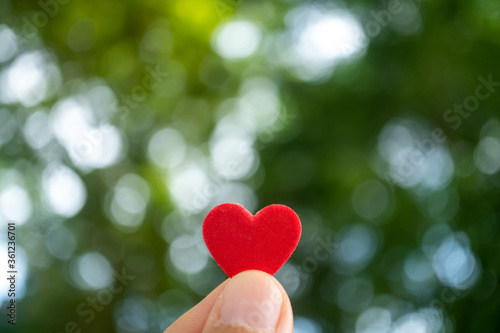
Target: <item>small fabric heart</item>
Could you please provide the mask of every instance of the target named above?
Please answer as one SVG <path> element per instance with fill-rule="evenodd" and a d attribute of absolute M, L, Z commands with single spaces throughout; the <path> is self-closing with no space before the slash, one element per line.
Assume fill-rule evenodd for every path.
<path fill-rule="evenodd" d="M 299 217 L 292 209 L 286 206 L 274 204 L 264 208 L 254 215 L 249 212 L 241 205 L 229 203 L 225 203 L 215 207 L 209 212 L 204 221 L 203 228 L 203 236 L 207 247 L 215 260 L 224 272 L 230 277 L 247 270 L 259 270 L 272 275 L 287 261 L 297 246 L 301 233 L 301 225 Z"/>

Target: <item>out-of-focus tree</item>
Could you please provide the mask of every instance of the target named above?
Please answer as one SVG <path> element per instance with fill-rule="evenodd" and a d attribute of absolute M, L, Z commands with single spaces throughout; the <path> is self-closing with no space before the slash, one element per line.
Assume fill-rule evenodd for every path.
<path fill-rule="evenodd" d="M 253 212 L 271 203 L 285 203 L 297 211 L 303 223 L 303 235 L 295 254 L 276 275 L 289 294 L 295 311 L 295 332 L 427 332 L 496 332 L 500 329 L 498 277 L 500 273 L 500 71 L 500 3 L 495 0 L 465 1 L 390 0 L 386 1 L 242 1 L 224 0 L 118 1 L 76 0 L 2 1 L 0 8 L 0 223 L 15 222 L 18 234 L 17 261 L 16 326 L 0 321 L 1 330 L 64 332 L 160 332 L 226 278 L 207 252 L 201 234 L 201 223 L 208 210 L 223 202 L 238 202 Z M 6 313 L 8 285 L 1 284 L 0 299 Z M 2 258 L 0 266 L 7 272 L 7 260 Z M 7 238 L 0 238 L 4 250 Z"/>

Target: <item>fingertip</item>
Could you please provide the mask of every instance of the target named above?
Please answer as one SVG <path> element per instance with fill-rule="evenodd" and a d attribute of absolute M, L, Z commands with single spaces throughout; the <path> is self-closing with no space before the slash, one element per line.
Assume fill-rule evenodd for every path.
<path fill-rule="evenodd" d="M 239 332 L 243 333 L 250 332 L 289 333 L 293 331 L 293 315 L 290 300 L 284 289 L 278 281 L 272 276 L 266 273 L 259 271 L 245 271 L 234 276 L 227 284 L 215 303 L 203 331 L 205 333 L 224 332 L 228 333 L 233 332 Z"/>
<path fill-rule="evenodd" d="M 198 333 L 202 331 L 208 319 L 210 314 L 218 300 L 220 295 L 224 289 L 229 279 L 227 279 L 194 307 L 185 313 L 164 331 L 164 333 Z"/>

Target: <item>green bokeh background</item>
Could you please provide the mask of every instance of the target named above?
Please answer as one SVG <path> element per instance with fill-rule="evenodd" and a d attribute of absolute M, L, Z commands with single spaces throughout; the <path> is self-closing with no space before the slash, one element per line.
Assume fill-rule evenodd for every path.
<path fill-rule="evenodd" d="M 357 0 L 348 2 L 328 1 L 131 0 L 1 1 L 0 10 L 3 55 L 0 73 L 6 73 L 24 53 L 41 52 L 59 69 L 60 77 L 46 76 L 48 91 L 41 97 L 16 97 L 12 79 L 24 86 L 39 79 L 28 74 L 13 78 L 0 74 L 0 194 L 15 183 L 24 188 L 32 209 L 26 221 L 17 225 L 18 261 L 25 261 L 21 297 L 16 298 L 17 316 L 16 327 L 6 324 L 5 302 L 2 306 L 1 332 L 62 332 L 71 320 L 84 332 L 160 332 L 226 278 L 206 251 L 200 234 L 203 217 L 216 204 L 234 199 L 254 212 L 272 203 L 290 205 L 300 215 L 305 233 L 287 265 L 276 275 L 290 294 L 296 320 L 296 332 L 498 332 L 500 328 L 500 296 L 497 279 L 500 273 L 500 87 L 496 87 L 469 115 L 447 120 L 444 113 L 476 93 L 480 77 L 500 82 L 500 3 L 496 0 L 447 0 L 397 1 L 404 11 L 380 22 L 374 15 L 390 7 L 390 2 Z M 109 123 L 119 134 L 121 155 L 103 168 L 78 163 L 57 134 L 36 149 L 26 137 L 28 119 L 41 109 L 49 118 L 38 132 L 62 130 L 53 124 L 57 102 L 78 94 L 89 99 L 95 86 L 108 87 L 114 98 L 94 98 L 92 127 Z M 292 20 L 292 12 L 315 10 L 354 18 L 365 32 L 365 43 L 354 54 L 344 54 L 329 63 L 312 78 L 296 74 L 320 58 L 298 59 L 292 46 L 300 38 L 288 31 L 304 29 L 308 21 Z M 49 203 L 43 185 L 44 169 L 54 165 L 69 167 L 82 181 L 86 194 L 83 206 L 70 216 L 57 213 Z M 100 292 L 99 282 L 108 277 L 101 267 L 126 272 L 135 278 L 88 322 L 76 312 L 79 305 Z M 231 58 L 217 47 L 222 31 L 236 22 L 248 22 L 260 36 L 256 49 L 241 58 Z M 217 139 L 243 134 L 242 152 L 226 151 L 226 162 L 239 152 L 251 159 L 250 168 L 240 176 L 226 177 L 214 163 Z M 166 127 L 180 135 L 187 151 L 174 167 L 160 166 L 150 152 L 153 135 Z M 121 213 L 138 219 L 136 227 L 125 227 L 111 208 L 126 174 L 134 174 L 127 200 L 144 200 L 138 214 Z M 175 190 L 172 184 L 189 168 L 202 169 L 212 187 L 200 187 L 190 200 L 200 205 L 197 209 L 183 207 L 174 191 L 192 190 L 185 181 Z M 235 133 L 222 125 L 252 87 L 261 91 Z M 122 98 L 142 87 L 152 68 L 167 74 L 131 108 Z M 333 29 L 320 36 L 325 45 L 332 45 L 346 31 Z M 315 251 L 324 239 L 334 244 L 327 259 L 319 259 Z M 268 92 L 279 102 L 271 121 L 265 115 L 268 96 L 261 92 Z M 3 227 L 17 210 L 0 203 Z M 427 150 L 425 144 L 437 129 L 443 139 Z M 264 114 L 251 134 L 244 120 Z M 176 141 L 166 142 L 164 149 L 176 152 Z M 49 3 L 52 15 L 43 14 L 43 4 Z M 94 287 L 78 278 L 86 268 L 87 279 Z M 369 26 L 378 23 L 379 31 L 370 35 Z M 47 89 L 35 85 L 32 95 Z"/>

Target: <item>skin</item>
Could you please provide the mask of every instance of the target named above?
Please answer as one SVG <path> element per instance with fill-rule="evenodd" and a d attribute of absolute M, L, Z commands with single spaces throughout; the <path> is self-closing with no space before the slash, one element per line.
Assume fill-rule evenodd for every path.
<path fill-rule="evenodd" d="M 269 278 L 275 283 L 282 295 L 282 301 L 280 315 L 275 329 L 271 330 L 258 330 L 245 326 L 231 326 L 219 323 L 223 292 L 225 288 L 232 279 L 227 279 L 215 289 L 198 304 L 184 314 L 168 328 L 164 333 L 293 333 L 293 315 L 290 300 L 284 289 L 278 281 L 272 276 L 266 273 L 258 271 L 245 271 L 232 278 L 242 278 L 242 273 L 245 279 L 254 279 L 254 281 L 260 281 L 264 278 Z"/>

